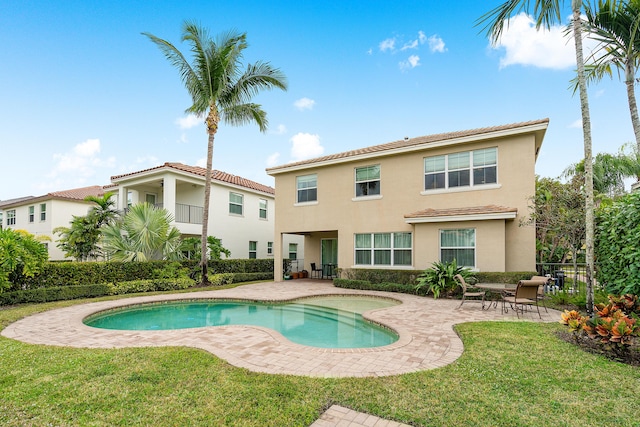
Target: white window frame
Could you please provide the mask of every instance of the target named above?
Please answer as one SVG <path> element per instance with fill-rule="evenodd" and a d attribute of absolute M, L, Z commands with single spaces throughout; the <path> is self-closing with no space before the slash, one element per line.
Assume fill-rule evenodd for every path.
<path fill-rule="evenodd" d="M 289 246 L 288 259 L 295 260 L 297 260 L 298 246 L 298 244 L 296 243 L 289 243 Z M 293 253 L 293 257 L 292 255 Z"/>
<path fill-rule="evenodd" d="M 42 222 L 46 221 L 46 217 L 47 207 L 46 203 L 42 203 L 41 205 L 40 203 L 40 221 Z"/>
<path fill-rule="evenodd" d="M 498 147 L 489 147 L 481 149 L 426 157 L 423 160 L 423 194 L 427 193 L 443 191 L 456 191 L 472 189 L 499 187 L 498 180 Z M 483 183 L 479 183 L 475 182 L 475 172 L 482 169 L 491 168 L 495 168 L 495 182 Z M 450 180 L 450 174 L 457 172 L 464 172 L 468 170 L 469 180 L 469 185 L 451 185 Z M 444 174 L 444 186 L 432 188 L 426 188 L 426 180 L 428 175 Z M 465 154 L 468 155 L 468 165 L 463 167 L 452 167 L 450 160 L 453 156 L 461 156 Z M 492 151 L 494 152 L 495 162 L 478 164 L 476 158 Z M 427 162 L 438 162 L 439 158 L 444 158 L 444 168 L 432 169 L 431 167 L 427 172 Z"/>
<path fill-rule="evenodd" d="M 477 232 L 476 228 L 469 227 L 467 228 L 457 228 L 439 229 L 439 258 L 441 262 L 445 262 L 443 255 L 443 250 L 473 250 L 473 265 L 466 265 L 460 264 L 456 257 L 457 266 L 464 267 L 475 270 L 477 265 Z M 442 246 L 442 239 L 444 232 L 458 231 L 462 231 L 465 230 L 473 230 L 473 246 Z M 446 262 L 450 262 L 452 260 L 446 260 Z"/>
<path fill-rule="evenodd" d="M 375 165 L 372 165 L 354 168 L 354 179 L 355 183 L 354 190 L 354 197 L 359 199 L 362 198 L 377 198 L 381 197 L 381 168 L 379 164 Z M 372 194 L 369 185 L 372 183 L 378 183 L 374 188 L 378 191 Z M 358 179 L 359 172 L 366 172 L 367 177 L 362 179 Z M 373 178 L 369 177 L 371 172 L 373 172 Z M 377 178 L 374 176 L 377 169 Z M 362 188 L 364 184 L 366 187 Z M 359 189 L 361 189 L 360 194 L 359 193 Z"/>
<path fill-rule="evenodd" d="M 33 205 L 28 207 L 28 222 L 30 223 L 34 223 L 35 221 L 35 205 L 34 207 Z"/>
<path fill-rule="evenodd" d="M 412 232 L 392 232 L 390 233 L 354 233 L 354 265 L 357 266 L 380 267 L 397 267 L 408 268 L 413 265 L 413 245 L 414 241 Z M 395 242 L 395 237 L 400 234 L 404 234 L 409 235 L 411 240 L 410 247 L 396 247 Z M 376 263 L 376 251 L 390 251 L 390 263 L 386 264 L 382 264 Z M 395 263 L 396 253 L 401 251 L 409 251 L 410 264 Z M 376 235 L 389 235 L 390 245 L 389 247 L 376 247 L 375 238 Z M 361 236 L 370 236 L 370 243 L 368 247 L 357 247 L 357 236 Z M 358 263 L 358 252 L 369 252 L 370 263 Z"/>
<path fill-rule="evenodd" d="M 268 200 L 264 199 L 259 199 L 259 218 L 265 220 L 269 219 L 268 218 Z"/>
<path fill-rule="evenodd" d="M 273 242 L 269 241 L 267 243 L 267 255 L 269 256 L 273 256 Z"/>
<path fill-rule="evenodd" d="M 244 210 L 244 195 L 240 193 L 233 192 L 229 192 L 229 213 L 230 215 L 239 216 L 243 216 Z M 237 207 L 239 206 L 240 208 L 240 213 L 234 212 L 232 211 L 232 207 Z M 240 202 L 234 201 L 232 199 L 233 196 L 239 196 L 240 200 Z"/>
<path fill-rule="evenodd" d="M 6 211 L 7 215 L 7 226 L 15 225 L 16 223 L 16 210 L 14 209 L 10 210 L 8 210 Z"/>
<path fill-rule="evenodd" d="M 257 250 L 258 242 L 256 241 L 249 241 L 249 259 L 257 259 Z"/>
<path fill-rule="evenodd" d="M 296 204 L 308 204 L 317 203 L 318 199 L 318 193 L 317 195 L 318 185 L 318 179 L 317 174 L 311 174 L 307 175 L 296 176 Z M 315 190 L 315 198 L 313 199 L 301 200 L 301 192 L 305 192 L 307 195 L 311 190 Z M 311 185 L 307 186 L 307 184 L 310 184 L 312 180 L 312 177 L 315 185 Z"/>

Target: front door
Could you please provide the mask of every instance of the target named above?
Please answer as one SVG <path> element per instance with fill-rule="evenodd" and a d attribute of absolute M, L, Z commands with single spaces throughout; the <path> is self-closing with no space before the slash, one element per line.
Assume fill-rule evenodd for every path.
<path fill-rule="evenodd" d="M 335 269 L 337 268 L 338 252 L 338 248 L 337 239 L 321 239 L 321 260 L 323 272 L 323 276 L 331 277 L 335 275 Z"/>

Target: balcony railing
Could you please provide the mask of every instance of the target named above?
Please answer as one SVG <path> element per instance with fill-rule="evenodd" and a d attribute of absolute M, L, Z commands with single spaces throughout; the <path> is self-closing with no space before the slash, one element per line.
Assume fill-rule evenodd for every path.
<path fill-rule="evenodd" d="M 181 223 L 198 224 L 202 224 L 203 220 L 203 207 L 196 206 L 176 203 L 175 221 Z"/>

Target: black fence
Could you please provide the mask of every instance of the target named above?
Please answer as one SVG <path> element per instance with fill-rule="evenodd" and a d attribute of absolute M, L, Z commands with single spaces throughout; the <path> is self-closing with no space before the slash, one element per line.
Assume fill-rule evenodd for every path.
<path fill-rule="evenodd" d="M 587 264 L 583 263 L 572 264 L 562 263 L 536 263 L 536 269 L 539 275 L 544 276 L 549 276 L 553 278 L 555 282 L 556 290 L 581 293 L 586 291 Z M 595 277 L 595 270 L 592 274 L 592 277 Z"/>

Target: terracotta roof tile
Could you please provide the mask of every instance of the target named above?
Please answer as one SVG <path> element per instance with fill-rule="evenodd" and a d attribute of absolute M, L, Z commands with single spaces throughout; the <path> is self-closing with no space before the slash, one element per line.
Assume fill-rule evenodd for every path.
<path fill-rule="evenodd" d="M 383 144 L 353 150 L 320 157 L 296 162 L 289 163 L 267 169 L 267 172 L 297 166 L 323 162 L 379 152 L 444 141 L 457 138 L 477 136 L 489 133 L 504 131 L 540 124 L 548 124 L 549 118 L 543 119 L 490 127 L 436 134 L 429 135 L 390 142 Z"/>
<path fill-rule="evenodd" d="M 96 185 L 92 186 L 79 188 L 52 192 L 39 196 L 32 196 L 9 200 L 0 203 L 0 207 L 23 205 L 27 203 L 33 203 L 53 199 L 83 201 L 86 196 L 95 196 L 100 197 L 106 192 L 104 187 Z"/>
<path fill-rule="evenodd" d="M 227 183 L 266 193 L 269 194 L 275 194 L 275 188 L 238 176 L 221 171 L 216 170 L 212 170 L 212 178 L 213 180 Z M 181 163 L 173 162 L 167 162 L 162 165 L 155 167 L 143 170 L 115 176 L 110 177 L 112 181 L 117 179 L 142 173 L 161 169 L 165 168 L 169 168 L 205 177 L 206 175 L 206 168 L 195 166 L 186 165 Z"/>
<path fill-rule="evenodd" d="M 436 217 L 455 216 L 472 215 L 495 214 L 508 213 L 517 212 L 517 208 L 513 208 L 494 205 L 489 205 L 485 206 L 470 207 L 458 208 L 436 209 L 429 208 L 403 216 L 406 218 L 427 218 Z"/>

